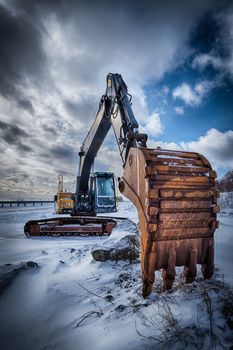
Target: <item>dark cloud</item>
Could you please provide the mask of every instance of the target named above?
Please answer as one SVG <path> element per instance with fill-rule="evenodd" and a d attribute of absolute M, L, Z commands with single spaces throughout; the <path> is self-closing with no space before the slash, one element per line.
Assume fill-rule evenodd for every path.
<path fill-rule="evenodd" d="M 40 68 L 46 68 L 47 64 L 41 43 L 42 39 L 50 36 L 51 23 L 55 25 L 54 31 L 61 30 L 64 34 L 67 25 L 70 32 L 62 38 L 61 51 L 66 44 L 68 49 L 80 51 L 70 57 L 66 57 L 65 70 L 61 72 L 61 76 L 65 76 L 66 80 L 83 86 L 87 85 L 89 89 L 92 82 L 100 81 L 110 70 L 118 70 L 129 77 L 141 82 L 153 78 L 160 78 L 168 68 L 174 59 L 178 47 L 182 48 L 196 19 L 200 18 L 209 8 L 216 9 L 227 1 L 222 0 L 217 3 L 210 0 L 204 0 L 193 4 L 188 1 L 154 1 L 146 0 L 142 1 L 124 0 L 115 1 L 103 0 L 98 1 L 72 0 L 65 1 L 59 0 L 13 0 L 6 2 L 11 10 L 0 7 L 0 36 L 3 54 L 0 60 L 0 76 L 2 93 L 6 95 L 17 95 L 17 84 L 24 75 L 29 77 L 40 73 Z M 73 117 L 76 109 L 89 107 L 91 101 L 86 100 L 78 102 L 67 101 L 67 108 Z M 25 104 L 26 109 L 32 111 L 31 105 Z M 59 70 L 64 62 L 60 61 Z"/>
<path fill-rule="evenodd" d="M 13 187 L 22 187 L 22 186 L 26 188 L 28 187 L 33 188 L 35 184 L 34 183 L 32 179 L 26 174 L 22 171 L 17 168 L 13 168 L 12 170 L 11 168 L 12 175 L 7 174 L 7 173 L 9 170 L 10 169 L 6 169 L 2 172 L 1 170 L 1 182 L 2 180 L 1 187 L 0 185 L 1 190 L 8 190 L 6 187 L 6 181 Z"/>
<path fill-rule="evenodd" d="M 26 152 L 33 152 L 33 149 L 31 147 L 20 142 L 18 142 L 17 146 L 19 150 L 19 151 Z"/>
<path fill-rule="evenodd" d="M 199 20 L 191 38 L 190 43 L 195 49 L 193 62 L 192 63 L 192 67 L 199 70 L 199 73 L 204 73 L 204 78 L 211 79 L 215 79 L 218 85 L 228 85 L 232 90 L 233 68 L 233 4 L 231 0 L 224 3 L 229 5 L 227 6 L 223 6 L 217 11 L 210 11 Z M 224 89 L 226 92 L 226 87 Z"/>
<path fill-rule="evenodd" d="M 67 13 L 70 13 L 70 9 L 76 6 L 76 4 L 80 2 L 79 0 L 70 0 L 66 1 L 62 0 L 32 0 L 34 1 L 28 0 L 11 0 L 9 1 L 11 5 L 13 8 L 23 11 L 29 14 L 33 17 L 44 16 L 52 14 L 62 14 L 62 13 L 66 16 Z"/>
<path fill-rule="evenodd" d="M 14 143 L 14 139 L 16 138 L 23 137 L 28 137 L 28 136 L 27 132 L 23 129 L 15 125 L 10 124 L 2 121 L 0 121 L 0 128 L 3 133 L 3 138 L 10 143 Z"/>
<path fill-rule="evenodd" d="M 42 125 L 43 130 L 46 132 L 55 136 L 57 136 L 57 130 L 56 132 L 55 128 L 51 127 L 52 126 Z"/>
<path fill-rule="evenodd" d="M 11 176 L 10 180 L 14 183 L 16 184 L 26 180 L 30 178 L 29 177 L 27 174 L 17 174 L 17 178 L 16 176 Z"/>
<path fill-rule="evenodd" d="M 33 115 L 35 114 L 34 108 L 32 102 L 25 98 L 23 99 L 18 99 L 18 106 L 23 109 L 27 111 Z"/>
<path fill-rule="evenodd" d="M 225 6 L 231 3 L 228 1 L 219 2 L 220 6 L 218 11 L 209 11 L 200 18 L 195 28 L 192 32 L 190 36 L 189 45 L 195 48 L 199 54 L 207 53 L 211 52 L 216 54 L 220 58 L 225 58 L 229 57 L 230 52 L 232 48 L 229 44 L 230 34 L 225 22 L 225 16 L 233 11 L 229 6 Z M 227 37 L 228 39 L 226 42 L 223 37 Z"/>
<path fill-rule="evenodd" d="M 6 97 L 14 97 L 18 101 L 20 106 L 30 110 L 32 110 L 32 106 L 30 102 L 22 99 L 19 89 L 22 79 L 28 76 L 35 76 L 39 74 L 45 58 L 42 50 L 41 41 L 41 34 L 36 24 L 22 11 L 16 14 L 0 4 L 0 40 L 1 44 L 0 65 L 0 93 Z"/>
<path fill-rule="evenodd" d="M 69 37 L 63 37 L 72 48 L 80 49 L 81 54 L 74 56 L 65 63 L 69 66 L 66 71 L 70 78 L 84 84 L 99 78 L 115 67 L 120 67 L 123 74 L 135 69 L 139 81 L 153 77 L 158 78 L 163 74 L 172 60 L 178 45 L 182 46 L 190 31 L 196 19 L 200 18 L 209 8 L 215 9 L 227 2 L 222 0 L 217 3 L 210 0 L 205 0 L 194 3 L 184 0 L 175 2 L 171 0 L 161 1 L 154 1 L 146 0 L 142 1 L 124 0 L 113 1 L 105 0 L 94 1 L 76 0 L 63 1 L 23 0 L 9 2 L 18 14 L 19 12 L 28 25 L 29 19 L 33 18 L 34 25 L 30 38 L 37 51 L 41 54 L 39 40 L 41 33 L 37 29 L 43 27 L 44 35 L 48 29 L 45 24 L 45 19 L 57 23 L 63 27 L 69 26 Z"/>
<path fill-rule="evenodd" d="M 94 120 L 98 105 L 98 99 L 94 96 L 87 96 L 79 98 L 79 101 L 65 100 L 64 103 L 65 107 L 67 111 L 71 116 L 73 120 L 77 120 L 82 122 L 85 123 L 89 121 L 90 120 Z"/>
<path fill-rule="evenodd" d="M 0 166 L 0 179 L 3 180 L 3 179 L 7 180 L 12 181 L 12 179 L 19 179 L 23 173 L 26 180 L 26 176 L 30 177 L 24 173 L 26 172 L 24 171 L 23 171 L 15 164 L 13 165 L 9 163 L 8 164 L 4 164 L 1 168 Z M 14 182 L 16 182 L 15 180 Z"/>
<path fill-rule="evenodd" d="M 16 145 L 19 150 L 20 151 L 27 152 L 31 152 L 32 148 L 24 143 L 23 144 L 23 139 L 25 139 L 29 138 L 29 136 L 27 132 L 23 129 L 17 126 L 18 125 L 14 125 L 1 121 L 0 122 L 0 131 L 2 139 L 8 144 L 11 145 Z"/>
<path fill-rule="evenodd" d="M 72 147 L 64 145 L 54 145 L 56 146 L 52 146 L 49 151 L 50 157 L 54 158 L 55 159 L 59 162 L 60 161 L 64 161 L 69 162 L 74 158 L 75 154 L 75 153 Z"/>
<path fill-rule="evenodd" d="M 130 75 L 131 70 L 138 75 L 137 79 L 141 81 L 150 78 L 160 78 L 174 58 L 175 52 L 178 46 L 182 47 L 188 35 L 196 20 L 203 16 L 209 9 L 214 10 L 220 8 L 228 1 L 222 0 L 215 2 L 208 0 L 199 1 L 195 3 L 183 0 L 175 2 L 171 0 L 161 1 L 154 1 L 146 0 L 142 1 L 124 0 L 113 1 L 109 0 L 90 1 L 80 0 L 57 1 L 53 0 L 13 0 L 8 3 L 13 12 L 1 6 L 0 16 L 1 30 L 0 38 L 4 54 L 1 59 L 4 74 L 2 79 L 3 93 L 15 92 L 15 82 L 19 81 L 23 73 L 27 75 L 33 75 L 46 65 L 41 43 L 41 39 L 50 35 L 46 22 L 56 23 L 63 28 L 69 25 L 69 37 L 64 36 L 64 45 L 70 45 L 70 49 L 80 49 L 81 53 L 74 56 L 66 62 L 67 68 L 65 73 L 70 80 L 76 80 L 80 83 L 87 84 L 104 76 L 111 69 L 119 67 L 123 73 Z"/>
<path fill-rule="evenodd" d="M 215 48 L 218 43 L 217 38 L 221 30 L 221 26 L 220 28 L 221 23 L 218 21 L 216 21 L 216 17 L 214 12 L 208 12 L 202 17 L 201 17 L 197 24 L 190 35 L 189 44 L 199 50 L 197 51 L 200 52 L 208 52 L 213 49 Z"/>

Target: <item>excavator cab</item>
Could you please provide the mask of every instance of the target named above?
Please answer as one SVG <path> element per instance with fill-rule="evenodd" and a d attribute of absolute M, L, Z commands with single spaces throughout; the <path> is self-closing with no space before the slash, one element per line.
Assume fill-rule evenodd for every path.
<path fill-rule="evenodd" d="M 117 211 L 116 206 L 116 195 L 115 186 L 114 175 L 113 173 L 101 172 L 95 172 L 94 177 L 94 186 L 95 208 L 95 213 L 115 212 Z"/>

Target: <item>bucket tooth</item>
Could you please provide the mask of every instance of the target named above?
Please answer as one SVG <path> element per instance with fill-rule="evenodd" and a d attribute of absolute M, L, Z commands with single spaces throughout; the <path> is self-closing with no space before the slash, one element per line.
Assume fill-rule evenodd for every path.
<path fill-rule="evenodd" d="M 197 271 L 197 266 L 196 268 L 197 260 L 197 249 L 192 249 L 191 253 L 190 254 L 190 258 L 188 267 L 186 264 L 184 267 L 184 274 L 186 283 L 192 283 L 195 279 Z"/>
<path fill-rule="evenodd" d="M 184 271 L 186 282 L 192 282 L 196 275 L 196 265 L 201 263 L 204 278 L 210 278 L 214 270 L 214 245 L 213 234 L 218 225 L 216 219 L 216 214 L 219 210 L 216 199 L 217 195 L 215 179 L 216 174 L 212 169 L 207 159 L 201 155 L 193 152 L 171 151 L 159 149 L 131 148 L 126 162 L 123 175 L 119 183 L 119 189 L 122 194 L 132 201 L 137 208 L 141 238 L 141 260 L 143 297 L 148 296 L 152 290 L 156 270 L 163 269 L 163 289 L 171 289 L 175 276 L 175 266 L 184 266 Z"/>
<path fill-rule="evenodd" d="M 207 245 L 209 245 L 206 256 L 204 263 L 202 265 L 202 273 L 204 278 L 207 279 L 211 278 L 214 272 L 214 240 L 212 239 L 208 242 L 209 244 Z"/>
<path fill-rule="evenodd" d="M 176 260 L 176 252 L 177 251 L 173 250 L 169 252 L 169 254 L 167 267 L 165 270 L 164 268 L 162 273 L 163 281 L 163 290 L 169 290 L 172 288 L 175 277 L 176 271 L 175 272 Z"/>

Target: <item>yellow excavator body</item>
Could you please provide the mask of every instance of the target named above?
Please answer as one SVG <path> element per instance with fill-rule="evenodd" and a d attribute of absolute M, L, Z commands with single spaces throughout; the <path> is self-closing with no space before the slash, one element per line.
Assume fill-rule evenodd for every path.
<path fill-rule="evenodd" d="M 56 214 L 64 214 L 72 212 L 74 208 L 74 203 L 73 196 L 72 192 L 69 192 L 63 191 L 63 177 L 62 175 L 58 175 L 57 197 L 56 206 Z"/>
<path fill-rule="evenodd" d="M 74 201 L 72 198 L 72 193 L 70 192 L 60 192 L 58 195 L 57 199 L 56 210 L 56 214 L 61 214 L 68 213 L 72 211 L 74 207 Z"/>

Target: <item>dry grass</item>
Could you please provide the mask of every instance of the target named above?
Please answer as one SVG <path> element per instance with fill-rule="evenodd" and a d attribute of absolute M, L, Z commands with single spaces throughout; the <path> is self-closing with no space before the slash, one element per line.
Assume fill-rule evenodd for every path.
<path fill-rule="evenodd" d="M 144 310 L 140 310 L 137 315 L 140 323 L 140 327 L 143 331 L 139 330 L 139 323 L 135 325 L 138 335 L 148 339 L 149 348 L 165 349 L 229 349 L 233 341 L 232 327 L 233 325 L 233 295 L 228 285 L 223 282 L 215 281 L 207 281 L 196 284 L 184 285 L 180 291 L 177 290 L 172 293 L 166 293 L 159 295 L 156 304 L 151 307 L 149 313 Z M 186 322 L 183 321 L 186 315 L 182 315 L 182 301 L 192 305 L 192 313 L 193 317 Z"/>

